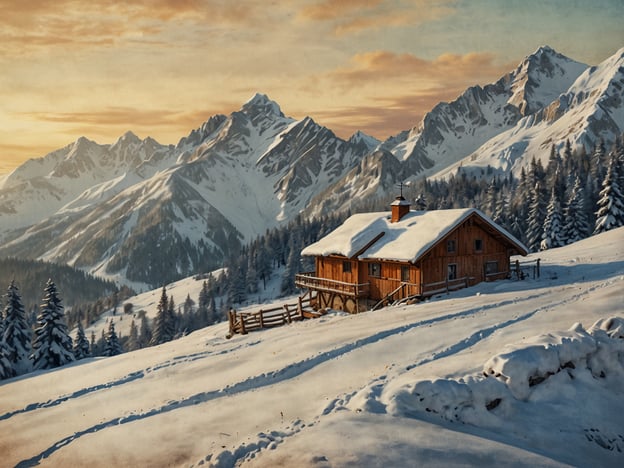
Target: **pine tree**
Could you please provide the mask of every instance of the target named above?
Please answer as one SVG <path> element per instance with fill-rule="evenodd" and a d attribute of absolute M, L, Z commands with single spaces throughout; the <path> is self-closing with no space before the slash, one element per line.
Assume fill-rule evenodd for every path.
<path fill-rule="evenodd" d="M 425 211 L 427 207 L 427 201 L 425 195 L 421 192 L 415 200 L 415 206 L 417 210 L 421 211 Z"/>
<path fill-rule="evenodd" d="M 564 213 L 564 224 L 565 242 L 569 244 L 578 241 L 587 237 L 589 232 L 589 223 L 588 225 L 585 209 L 586 202 L 583 189 L 580 178 L 577 175 Z"/>
<path fill-rule="evenodd" d="M 31 329 L 28 324 L 21 297 L 18 289 L 13 280 L 9 285 L 6 298 L 4 325 L 4 333 L 0 335 L 0 340 L 3 337 L 6 346 L 7 356 L 17 375 L 30 371 L 31 363 L 29 357 L 31 353 Z"/>
<path fill-rule="evenodd" d="M 539 250 L 543 232 L 543 224 L 545 216 L 544 207 L 544 197 L 542 187 L 540 183 L 536 183 L 534 191 L 531 195 L 531 202 L 529 210 L 527 233 L 527 246 L 529 250 L 534 252 Z"/>
<path fill-rule="evenodd" d="M 119 341 L 119 339 L 116 333 L 113 321 L 111 320 L 106 338 L 106 345 L 104 355 L 110 357 L 118 355 L 124 352 Z"/>
<path fill-rule="evenodd" d="M 301 254 L 301 236 L 299 230 L 295 230 L 291 234 L 289 245 L 289 252 L 286 267 L 282 277 L 281 288 L 281 294 L 293 294 L 296 290 L 294 282 L 295 275 L 301 270 L 299 265 Z"/>
<path fill-rule="evenodd" d="M 139 330 L 139 348 L 143 348 L 147 347 L 151 343 L 152 337 L 152 332 L 148 322 L 147 318 L 144 314 L 141 316 L 141 320 Z"/>
<path fill-rule="evenodd" d="M 544 222 L 544 227 L 542 239 L 540 246 L 540 250 L 546 250 L 552 248 L 556 248 L 565 245 L 562 232 L 562 213 L 559 199 L 558 198 L 556 187 L 552 187 L 551 196 L 547 209 L 546 216 Z"/>
<path fill-rule="evenodd" d="M 209 319 L 208 324 L 211 324 L 219 322 L 219 317 L 214 296 L 211 296 L 210 299 L 208 310 L 208 315 Z"/>
<path fill-rule="evenodd" d="M 0 338 L 0 380 L 6 379 L 15 376 L 15 371 L 13 366 L 7 357 L 9 353 L 6 345 L 4 341 Z M 0 314 L 0 322 L 2 321 L 1 312 Z"/>
<path fill-rule="evenodd" d="M 617 160 L 614 154 L 611 158 L 602 186 L 602 189 L 599 194 L 598 209 L 596 213 L 597 217 L 593 234 L 604 232 L 624 225 L 624 198 L 620 189 L 618 182 Z"/>
<path fill-rule="evenodd" d="M 209 300 L 210 298 L 208 289 L 208 285 L 207 281 L 204 281 L 198 297 L 198 306 L 196 315 L 197 327 L 202 328 L 210 324 L 208 310 Z"/>
<path fill-rule="evenodd" d="M 150 344 L 155 345 L 161 344 L 171 340 L 172 336 L 169 335 L 170 331 L 168 308 L 168 299 L 165 286 L 163 286 L 160 300 L 157 306 L 157 312 L 154 323 Z"/>
<path fill-rule="evenodd" d="M 173 296 L 170 296 L 168 302 L 166 319 L 167 317 L 167 333 L 168 341 L 170 341 L 176 337 L 180 331 L 178 325 L 178 320 L 175 309 L 175 304 Z"/>
<path fill-rule="evenodd" d="M 133 319 L 131 323 L 130 331 L 126 347 L 128 351 L 132 351 L 136 350 L 140 348 L 138 329 Z"/>
<path fill-rule="evenodd" d="M 37 327 L 34 333 L 32 360 L 34 369 L 49 369 L 62 366 L 74 360 L 72 348 L 72 341 L 69 335 L 64 321 L 63 308 L 54 282 L 48 280 L 45 290 L 46 295 L 40 308 L 40 313 L 37 320 Z"/>
<path fill-rule="evenodd" d="M 78 321 L 76 339 L 74 340 L 73 349 L 75 359 L 78 360 L 90 357 L 90 348 L 89 343 L 84 332 L 84 329 L 80 321 Z"/>

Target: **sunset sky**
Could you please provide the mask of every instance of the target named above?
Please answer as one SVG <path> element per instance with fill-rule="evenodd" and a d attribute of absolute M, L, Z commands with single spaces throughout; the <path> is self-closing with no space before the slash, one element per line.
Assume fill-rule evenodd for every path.
<path fill-rule="evenodd" d="M 280 104 L 285 114 L 299 119 L 308 115 L 345 138 L 358 129 L 382 139 L 414 126 L 438 101 L 454 99 L 468 86 L 493 82 L 542 45 L 548 45 L 571 58 L 594 66 L 624 46 L 624 0 L 246 0 L 240 1 L 218 0 L 0 0 L 0 174 L 7 172 L 26 159 L 41 156 L 66 145 L 83 135 L 100 143 L 111 143 L 129 129 L 142 138 L 152 136 L 162 144 L 175 143 L 212 115 L 236 110 L 256 92 L 265 93 Z"/>

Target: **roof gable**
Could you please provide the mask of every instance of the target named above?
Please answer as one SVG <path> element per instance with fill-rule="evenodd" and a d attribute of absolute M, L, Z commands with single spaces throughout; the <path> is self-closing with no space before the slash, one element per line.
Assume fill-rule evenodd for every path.
<path fill-rule="evenodd" d="M 438 242 L 473 214 L 503 241 L 511 245 L 524 255 L 529 252 L 525 246 L 507 231 L 499 226 L 477 209 L 460 209 L 425 211 L 411 211 L 397 222 L 391 224 L 389 214 L 385 212 L 356 214 L 347 219 L 341 226 L 323 238 L 303 250 L 302 255 L 324 256 L 333 255 L 340 255 L 350 258 L 357 254 L 358 259 L 379 259 L 409 262 L 416 262 Z"/>

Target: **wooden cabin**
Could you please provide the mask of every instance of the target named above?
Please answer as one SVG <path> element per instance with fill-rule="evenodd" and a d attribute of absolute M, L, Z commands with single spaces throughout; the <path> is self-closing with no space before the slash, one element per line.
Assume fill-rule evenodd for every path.
<path fill-rule="evenodd" d="M 409 203 L 400 196 L 391 205 L 391 212 L 354 214 L 334 231 L 302 251 L 302 255 L 315 256 L 315 271 L 296 275 L 295 283 L 298 287 L 316 293 L 316 307 L 356 312 L 367 310 L 378 305 L 408 298 L 420 299 L 442 292 L 475 285 L 480 282 L 505 278 L 510 275 L 510 255 L 527 255 L 528 250 L 521 242 L 477 209 L 455 209 L 431 211 L 411 211 Z"/>

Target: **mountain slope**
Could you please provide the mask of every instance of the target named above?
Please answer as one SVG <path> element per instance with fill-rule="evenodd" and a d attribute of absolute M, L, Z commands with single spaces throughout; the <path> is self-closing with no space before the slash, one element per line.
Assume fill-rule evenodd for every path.
<path fill-rule="evenodd" d="M 51 466 L 325 466 L 622 466 L 624 445 L 620 412 L 624 410 L 624 363 L 621 356 L 624 320 L 621 309 L 624 275 L 624 227 L 565 247 L 542 252 L 543 279 L 486 283 L 411 306 L 394 307 L 353 315 L 330 313 L 326 317 L 225 339 L 227 323 L 205 328 L 173 342 L 109 358 L 87 359 L 54 371 L 42 371 L 0 382 L 1 453 L 7 466 L 30 466 L 40 463 Z M 516 372 L 495 377 L 482 375 L 494 358 Z M 548 362 L 555 365 L 551 374 L 531 374 Z M 154 313 L 160 292 L 155 289 L 149 315 Z M 525 384 L 529 396 L 513 393 L 519 384 Z"/>

